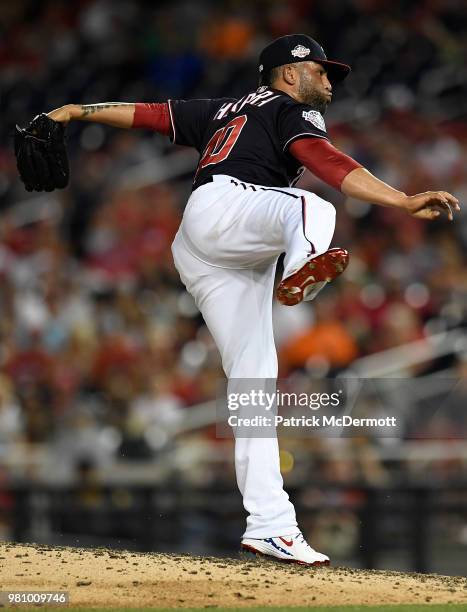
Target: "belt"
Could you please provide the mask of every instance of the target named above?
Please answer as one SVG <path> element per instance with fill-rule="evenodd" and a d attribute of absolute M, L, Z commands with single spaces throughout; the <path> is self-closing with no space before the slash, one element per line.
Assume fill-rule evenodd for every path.
<path fill-rule="evenodd" d="M 204 185 L 209 183 L 214 182 L 214 180 L 213 176 L 209 176 L 198 183 L 192 190 L 192 192 L 194 191 L 198 188 Z"/>

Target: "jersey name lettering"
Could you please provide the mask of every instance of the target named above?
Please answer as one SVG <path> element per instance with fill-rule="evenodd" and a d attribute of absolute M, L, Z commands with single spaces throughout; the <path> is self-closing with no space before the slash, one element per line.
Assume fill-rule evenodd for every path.
<path fill-rule="evenodd" d="M 289 147 L 295 140 L 307 137 L 327 139 L 324 122 L 319 112 L 310 105 L 300 103 L 281 91 L 263 86 L 245 92 L 241 98 L 226 97 L 210 99 L 176 100 L 170 102 L 171 118 L 174 142 L 179 145 L 192 146 L 198 151 L 200 158 L 194 181 L 194 188 L 206 183 L 215 174 L 228 175 L 249 183 L 273 187 L 283 187 L 294 185 L 301 173 L 301 163 L 289 152 Z"/>
<path fill-rule="evenodd" d="M 261 92 L 257 91 L 249 94 L 240 99 L 235 103 L 230 102 L 222 105 L 218 111 L 214 116 L 214 120 L 219 120 L 225 117 L 229 113 L 235 113 L 240 111 L 247 104 L 248 104 L 260 107 L 277 98 L 280 95 L 276 95 L 271 91 L 263 91 Z"/>

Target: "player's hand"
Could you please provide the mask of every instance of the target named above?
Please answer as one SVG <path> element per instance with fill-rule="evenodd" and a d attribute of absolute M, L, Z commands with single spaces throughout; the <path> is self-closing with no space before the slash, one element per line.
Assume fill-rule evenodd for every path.
<path fill-rule="evenodd" d="M 433 220 L 439 217 L 442 212 L 446 213 L 451 222 L 453 219 L 453 211 L 460 211 L 460 207 L 458 199 L 450 193 L 443 191 L 430 191 L 407 197 L 406 206 L 407 212 L 412 216 L 416 218 L 428 220 Z"/>
<path fill-rule="evenodd" d="M 73 105 L 69 104 L 56 109 L 48 113 L 47 112 L 48 117 L 58 122 L 66 124 L 72 119 L 72 109 Z"/>

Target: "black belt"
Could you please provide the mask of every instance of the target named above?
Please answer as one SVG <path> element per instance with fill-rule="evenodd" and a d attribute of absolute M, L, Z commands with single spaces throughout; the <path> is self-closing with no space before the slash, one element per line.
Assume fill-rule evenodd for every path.
<path fill-rule="evenodd" d="M 192 190 L 193 191 L 202 186 L 209 183 L 214 182 L 213 176 L 209 176 L 198 183 Z"/>

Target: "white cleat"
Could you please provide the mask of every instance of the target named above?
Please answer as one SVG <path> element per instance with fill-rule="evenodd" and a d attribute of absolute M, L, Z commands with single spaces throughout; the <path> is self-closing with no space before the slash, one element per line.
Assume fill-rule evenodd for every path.
<path fill-rule="evenodd" d="M 298 534 L 289 536 L 281 536 L 263 539 L 244 538 L 241 543 L 241 550 L 256 554 L 274 557 L 282 561 L 287 562 L 316 566 L 326 566 L 330 564 L 329 557 L 314 550 L 306 541 L 302 533 L 300 531 Z"/>

